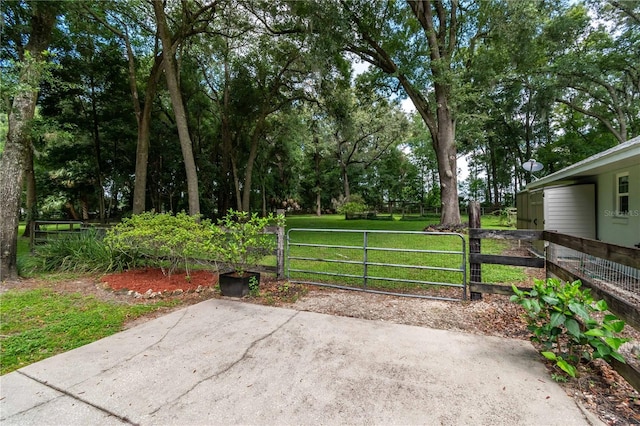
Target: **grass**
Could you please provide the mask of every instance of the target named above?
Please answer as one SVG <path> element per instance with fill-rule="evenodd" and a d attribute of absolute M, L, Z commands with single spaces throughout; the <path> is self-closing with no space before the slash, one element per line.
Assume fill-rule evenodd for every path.
<path fill-rule="evenodd" d="M 5 374 L 27 365 L 92 342 L 121 331 L 125 322 L 161 308 L 176 305 L 176 301 L 170 302 L 162 301 L 151 304 L 127 305 L 101 301 L 91 296 L 84 296 L 78 293 L 62 294 L 46 288 L 25 291 L 12 290 L 0 295 L 0 374 Z"/>

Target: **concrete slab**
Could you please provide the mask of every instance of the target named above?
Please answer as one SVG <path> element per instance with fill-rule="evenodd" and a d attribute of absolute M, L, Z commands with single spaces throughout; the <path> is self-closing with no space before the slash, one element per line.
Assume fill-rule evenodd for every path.
<path fill-rule="evenodd" d="M 488 424 L 496 425 L 589 424 L 588 419 L 556 383 L 550 381 L 537 353 L 528 342 L 341 317 L 212 299 L 148 322 L 134 328 L 0 377 L 0 420 L 4 424 L 139 424 L 143 425 L 240 424 Z"/>

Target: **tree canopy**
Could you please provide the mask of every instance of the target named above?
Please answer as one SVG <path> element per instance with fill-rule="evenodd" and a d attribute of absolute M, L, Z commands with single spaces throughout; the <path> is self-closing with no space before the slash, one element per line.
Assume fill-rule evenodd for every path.
<path fill-rule="evenodd" d="M 199 213 L 206 217 L 220 216 L 230 208 L 267 213 L 277 208 L 314 212 L 333 211 L 353 196 L 379 211 L 398 201 L 438 210 L 443 223 L 460 223 L 460 205 L 469 197 L 497 207 L 513 204 L 513 196 L 530 178 L 519 165 L 536 157 L 549 173 L 640 134 L 640 3 L 632 1 L 570 1 L 384 0 L 215 0 L 203 1 L 85 0 L 74 2 L 11 0 L 0 3 L 3 17 L 1 52 L 0 183 L 1 215 L 2 277 L 13 275 L 18 217 L 73 217 L 105 221 L 148 210 Z M 460 182 L 458 159 L 467 157 L 469 180 Z M 414 113 L 401 109 L 401 102 L 413 104 Z"/>

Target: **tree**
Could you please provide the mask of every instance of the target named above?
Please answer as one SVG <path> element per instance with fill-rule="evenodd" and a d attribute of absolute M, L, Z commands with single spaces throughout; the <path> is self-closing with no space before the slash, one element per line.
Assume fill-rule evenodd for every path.
<path fill-rule="evenodd" d="M 133 108 L 137 124 L 137 138 L 132 209 L 133 214 L 139 214 L 145 211 L 146 205 L 148 164 L 152 110 L 163 66 L 163 55 L 158 51 L 157 32 L 144 19 L 150 13 L 143 5 L 133 1 L 121 2 L 105 2 L 99 1 L 94 3 L 86 2 L 80 3 L 84 10 L 97 22 L 120 39 L 123 45 L 127 61 L 127 72 Z M 138 31 L 138 38 L 144 38 L 141 34 L 151 35 L 154 40 L 151 56 L 152 60 L 146 74 L 144 95 L 142 101 L 138 84 L 138 71 L 140 60 L 136 61 L 136 57 L 133 46 L 136 38 L 131 29 L 135 27 Z M 177 42 L 173 44 L 172 51 L 176 49 Z"/>
<path fill-rule="evenodd" d="M 640 14 L 640 3 L 634 2 L 611 1 L 594 3 L 594 13 L 597 13 L 598 21 L 590 18 L 588 8 L 582 4 L 573 5 L 566 13 L 552 21 L 546 28 L 547 43 L 554 48 L 555 57 L 551 69 L 557 77 L 557 85 L 560 90 L 555 99 L 556 102 L 566 105 L 578 112 L 596 119 L 621 142 L 640 133 L 640 64 L 638 60 L 640 53 L 640 24 L 637 19 Z"/>
<path fill-rule="evenodd" d="M 33 1 L 10 4 L 4 3 L 6 8 L 14 8 L 10 12 L 17 18 L 24 7 L 31 12 L 28 25 L 28 42 L 23 47 L 21 39 L 16 39 L 17 43 L 16 47 L 19 61 L 16 65 L 19 69 L 19 78 L 9 113 L 7 138 L 0 164 L 0 232 L 0 281 L 17 278 L 16 256 L 17 252 L 17 237 L 24 173 L 29 151 L 29 124 L 34 116 L 39 85 L 46 71 L 46 53 L 61 7 L 58 2 L 43 2 Z"/>
<path fill-rule="evenodd" d="M 340 168 L 343 186 L 343 195 L 348 202 L 351 193 L 351 187 L 349 176 L 355 166 L 363 171 L 375 164 L 390 150 L 403 141 L 408 126 L 408 122 L 404 114 L 397 105 L 390 104 L 387 99 L 381 98 L 363 93 L 356 94 L 351 88 L 342 92 L 338 90 L 334 91 L 331 102 L 328 103 L 328 119 L 331 123 L 332 129 L 331 139 L 334 146 L 334 154 Z"/>
<path fill-rule="evenodd" d="M 344 41 L 348 50 L 396 80 L 413 103 L 431 133 L 431 139 L 437 157 L 442 206 L 441 223 L 460 223 L 457 187 L 457 156 L 455 133 L 458 105 L 462 100 L 463 86 L 461 78 L 465 65 L 462 55 L 473 50 L 474 40 L 484 36 L 484 29 L 474 21 L 475 5 L 460 8 L 457 0 L 447 2 L 436 0 L 409 1 L 403 6 L 395 2 L 375 3 L 349 2 L 343 0 L 342 4 L 357 36 Z"/>
<path fill-rule="evenodd" d="M 193 153 L 193 149 L 188 127 L 187 117 L 179 86 L 177 67 L 172 46 L 172 36 L 167 21 L 162 0 L 154 0 L 153 3 L 158 31 L 163 47 L 163 51 L 164 69 L 174 113 L 186 171 L 189 206 L 189 214 L 195 216 L 200 214 L 200 206 L 197 174 L 197 170 Z"/>

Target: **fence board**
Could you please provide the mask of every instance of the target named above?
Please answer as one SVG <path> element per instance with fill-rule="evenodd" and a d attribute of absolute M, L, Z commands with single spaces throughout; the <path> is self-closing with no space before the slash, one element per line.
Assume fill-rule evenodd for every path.
<path fill-rule="evenodd" d="M 493 255 L 474 253 L 470 253 L 470 263 L 491 264 L 496 264 L 514 266 L 520 266 L 538 268 L 543 268 L 545 264 L 544 258 L 497 255 Z"/>
<path fill-rule="evenodd" d="M 501 230 L 491 229 L 469 228 L 469 238 L 492 239 L 514 240 L 527 241 L 534 241 L 542 239 L 543 231 L 527 230 Z"/>
<path fill-rule="evenodd" d="M 567 235 L 551 231 L 543 231 L 543 237 L 546 241 L 576 250 L 590 255 L 635 268 L 640 270 L 640 249 L 630 247 L 626 247 L 590 239 Z"/>

